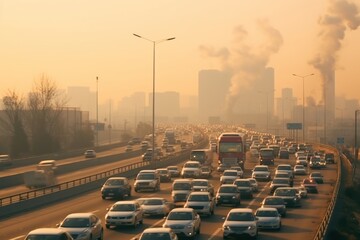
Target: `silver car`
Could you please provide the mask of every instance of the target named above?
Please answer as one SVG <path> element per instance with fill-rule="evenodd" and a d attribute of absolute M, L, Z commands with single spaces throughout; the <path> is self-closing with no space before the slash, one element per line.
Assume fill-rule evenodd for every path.
<path fill-rule="evenodd" d="M 143 224 L 143 211 L 140 206 L 140 204 L 136 201 L 119 201 L 112 205 L 112 206 L 108 211 L 105 216 L 106 228 L 110 228 L 112 226 L 130 226 L 128 225 L 135 227 L 139 224 Z"/>
<path fill-rule="evenodd" d="M 154 197 L 152 198 L 148 198 L 142 203 L 141 207 L 143 211 L 144 215 L 155 216 L 165 216 L 174 208 L 174 204 L 170 202 L 163 198 L 158 198 Z"/>
<path fill-rule="evenodd" d="M 64 230 L 70 233 L 72 237 L 76 240 L 88 240 L 103 239 L 103 228 L 101 224 L 101 220 L 95 214 L 91 213 L 73 213 L 66 216 L 64 220 L 58 225 L 59 228 Z"/>
<path fill-rule="evenodd" d="M 194 209 L 190 208 L 174 208 L 168 215 L 163 225 L 164 228 L 170 228 L 179 236 L 183 236 L 187 238 L 191 238 L 193 239 L 198 235 L 200 234 L 201 219 Z"/>
<path fill-rule="evenodd" d="M 52 239 L 57 240 L 55 239 L 69 240 L 73 240 L 73 239 L 69 233 L 64 230 L 57 228 L 38 228 L 29 232 L 25 238 L 25 240 L 47 239 Z"/>
<path fill-rule="evenodd" d="M 208 192 L 191 192 L 184 206 L 186 208 L 193 208 L 197 213 L 202 214 L 209 215 L 209 216 L 214 214 L 215 202 L 215 198 L 211 196 L 212 195 Z"/>
<path fill-rule="evenodd" d="M 256 211 L 255 215 L 257 218 L 257 225 L 259 229 L 273 229 L 280 230 L 281 228 L 281 216 L 276 208 L 258 208 Z"/>
<path fill-rule="evenodd" d="M 247 236 L 255 239 L 258 235 L 257 221 L 252 209 L 248 208 L 235 208 L 230 210 L 224 222 L 222 227 L 223 231 L 223 239 L 226 239 L 230 237 L 234 237 Z"/>

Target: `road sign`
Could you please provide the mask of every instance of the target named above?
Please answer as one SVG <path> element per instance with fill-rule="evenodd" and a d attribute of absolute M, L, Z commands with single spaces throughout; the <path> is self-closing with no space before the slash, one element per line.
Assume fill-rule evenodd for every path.
<path fill-rule="evenodd" d="M 338 137 L 337 140 L 337 144 L 344 144 L 344 137 Z"/>
<path fill-rule="evenodd" d="M 297 130 L 302 129 L 302 123 L 287 123 L 287 129 L 290 130 Z"/>

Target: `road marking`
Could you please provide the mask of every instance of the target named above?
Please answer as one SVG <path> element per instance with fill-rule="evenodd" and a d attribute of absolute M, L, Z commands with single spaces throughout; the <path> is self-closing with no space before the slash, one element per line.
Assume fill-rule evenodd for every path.
<path fill-rule="evenodd" d="M 10 240 L 22 239 L 26 236 L 24 235 L 22 235 L 11 239 Z"/>
<path fill-rule="evenodd" d="M 263 188 L 256 196 L 256 197 L 251 200 L 251 202 L 245 207 L 250 207 L 252 204 L 253 206 L 253 204 L 257 197 L 259 197 L 267 188 L 269 184 L 270 186 L 270 182 L 268 182 Z M 220 228 L 216 229 L 216 231 L 212 233 L 210 237 L 209 236 L 208 240 L 212 240 L 222 229 L 223 228 Z"/>

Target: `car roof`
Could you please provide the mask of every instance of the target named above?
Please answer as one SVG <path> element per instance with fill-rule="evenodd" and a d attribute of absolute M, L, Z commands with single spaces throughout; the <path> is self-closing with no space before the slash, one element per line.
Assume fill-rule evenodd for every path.
<path fill-rule="evenodd" d="M 58 228 L 37 228 L 39 229 L 35 229 L 29 232 L 28 235 L 31 234 L 48 234 L 52 235 L 59 234 L 66 232 L 64 229 Z"/>
<path fill-rule="evenodd" d="M 209 195 L 210 193 L 206 191 L 194 191 L 196 192 L 191 192 L 190 195 Z"/>
<path fill-rule="evenodd" d="M 219 189 L 223 187 L 238 187 L 233 184 L 222 184 L 219 188 Z"/>
<path fill-rule="evenodd" d="M 245 212 L 249 212 L 253 213 L 253 210 L 249 208 L 234 208 L 230 210 L 229 213 L 239 212 L 244 213 Z"/>
<path fill-rule="evenodd" d="M 269 207 L 261 207 L 263 208 L 258 208 L 257 211 L 279 211 L 275 208 Z"/>
<path fill-rule="evenodd" d="M 178 182 L 187 182 L 185 183 L 190 182 L 194 181 L 191 179 L 175 179 L 173 182 L 173 183 Z"/>
<path fill-rule="evenodd" d="M 138 203 L 137 200 L 129 200 L 127 201 L 118 201 L 113 204 L 117 204 L 115 205 L 123 204 L 134 204 Z M 147 197 L 146 199 L 148 199 Z"/>
<path fill-rule="evenodd" d="M 195 210 L 192 208 L 175 208 L 170 211 L 172 212 L 192 212 Z"/>
<path fill-rule="evenodd" d="M 66 216 L 66 218 L 70 218 L 83 217 L 89 217 L 94 215 L 94 214 L 90 212 L 88 213 L 72 213 Z"/>
<path fill-rule="evenodd" d="M 156 227 L 149 227 L 151 228 L 147 228 L 143 230 L 143 233 L 170 233 L 172 230 L 170 228 Z"/>
<path fill-rule="evenodd" d="M 127 177 L 112 177 L 108 178 L 108 180 L 120 180 L 127 179 Z"/>
<path fill-rule="evenodd" d="M 236 179 L 235 182 L 245 181 L 243 182 L 247 181 L 245 182 L 250 182 L 250 179 Z"/>

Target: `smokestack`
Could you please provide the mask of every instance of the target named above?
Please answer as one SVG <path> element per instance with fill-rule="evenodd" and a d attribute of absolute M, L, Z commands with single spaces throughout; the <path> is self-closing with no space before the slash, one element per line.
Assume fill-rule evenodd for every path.
<path fill-rule="evenodd" d="M 250 89 L 254 82 L 261 80 L 267 70 L 267 66 L 270 59 L 271 55 L 278 52 L 283 43 L 283 39 L 279 31 L 271 26 L 266 20 L 261 20 L 257 21 L 258 28 L 267 38 L 262 45 L 252 48 L 248 45 L 245 42 L 248 33 L 243 26 L 237 26 L 234 30 L 234 46 L 232 49 L 222 48 L 216 51 L 212 48 L 201 46 L 200 49 L 206 56 L 217 58 L 220 62 L 222 70 L 231 74 L 232 75 L 231 84 L 228 97 L 226 100 L 226 112 L 228 119 L 231 119 L 233 115 L 233 109 L 236 104 L 241 93 L 245 89 Z M 268 91 L 272 93 L 275 89 L 268 89 Z"/>
<path fill-rule="evenodd" d="M 348 27 L 352 30 L 356 30 L 360 24 L 360 18 L 358 9 L 356 5 L 346 0 L 329 0 L 329 6 L 325 15 L 321 16 L 318 22 L 321 28 L 319 35 L 321 41 L 319 50 L 313 58 L 308 62 L 320 72 L 322 86 L 323 92 L 322 96 L 325 108 L 324 122 L 325 127 L 333 124 L 335 116 L 335 73 L 338 54 L 342 46 L 342 41 L 345 37 L 346 31 Z"/>

